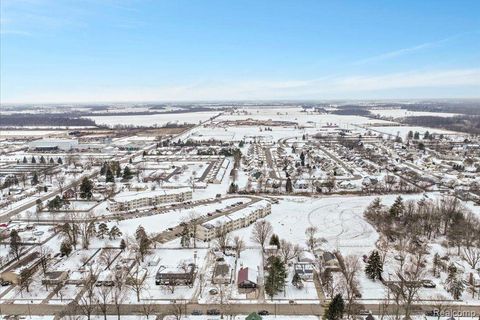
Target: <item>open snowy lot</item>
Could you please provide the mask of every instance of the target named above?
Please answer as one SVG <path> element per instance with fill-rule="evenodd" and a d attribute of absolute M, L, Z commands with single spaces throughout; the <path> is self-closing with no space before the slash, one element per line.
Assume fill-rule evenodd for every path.
<path fill-rule="evenodd" d="M 350 124 L 384 123 L 387 124 L 392 122 L 382 120 L 370 119 L 366 117 L 346 115 L 322 114 L 310 112 L 304 112 L 302 107 L 280 108 L 263 108 L 242 109 L 235 113 L 231 114 L 226 113 L 217 118 L 218 121 L 231 120 L 246 120 L 244 119 L 283 121 L 296 122 L 300 125 L 313 125 L 318 127 L 327 125 L 328 124 L 334 124 L 340 126 L 346 126 Z"/>
<path fill-rule="evenodd" d="M 404 109 L 373 109 L 375 110 L 370 110 L 371 113 L 375 115 L 379 115 L 383 117 L 403 118 L 404 117 L 426 116 L 447 117 L 451 117 L 459 115 L 459 114 L 452 113 L 434 112 L 416 111 L 412 111 Z"/>
<path fill-rule="evenodd" d="M 377 196 L 370 196 L 356 197 L 350 196 L 332 196 L 321 198 L 293 197 L 283 197 L 277 205 L 272 205 L 272 213 L 264 218 L 273 225 L 273 232 L 283 239 L 305 246 L 306 239 L 305 231 L 310 225 L 319 228 L 318 236 L 325 240 L 325 249 L 330 250 L 338 249 L 344 254 L 368 254 L 375 246 L 378 236 L 376 231 L 363 217 L 364 210 Z M 251 240 L 252 226 L 233 232 L 233 235 L 240 235 L 250 246 L 257 245 Z M 391 205 L 398 195 L 379 196 L 384 204 Z M 403 199 L 421 198 L 421 195 L 404 195 Z"/>
<path fill-rule="evenodd" d="M 102 116 L 88 117 L 93 120 L 98 124 L 110 126 L 112 127 L 116 125 L 147 126 L 162 126 L 168 123 L 185 124 L 183 123 L 197 124 L 217 115 L 217 112 L 196 112 L 192 113 L 173 113 L 165 114 L 143 115 L 139 115 L 131 116 L 133 115 L 110 116 Z"/>

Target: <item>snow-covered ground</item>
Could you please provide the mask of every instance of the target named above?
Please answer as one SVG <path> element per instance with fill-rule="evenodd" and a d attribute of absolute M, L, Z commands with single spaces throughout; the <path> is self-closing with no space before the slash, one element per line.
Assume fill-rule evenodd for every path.
<path fill-rule="evenodd" d="M 447 117 L 451 117 L 459 115 L 460 114 L 452 113 L 435 112 L 415 111 L 411 111 L 404 109 L 373 109 L 375 110 L 370 110 L 371 113 L 375 115 L 379 115 L 383 117 L 389 117 L 398 118 L 416 116 L 426 116 Z"/>
<path fill-rule="evenodd" d="M 306 227 L 313 226 L 319 228 L 318 237 L 323 238 L 327 241 L 325 244 L 326 248 L 331 250 L 338 249 L 345 254 L 365 254 L 374 248 L 378 235 L 374 228 L 363 218 L 364 210 L 376 196 L 355 197 L 351 196 L 331 196 L 318 198 L 298 197 L 285 197 L 279 200 L 279 204 L 272 205 L 272 213 L 265 218 L 273 227 L 273 232 L 283 239 L 305 246 L 306 238 L 305 233 Z M 256 245 L 251 239 L 252 225 L 250 227 L 232 232 L 236 235 L 242 236 L 249 246 Z M 384 204 L 393 203 L 396 195 L 380 196 Z"/>
<path fill-rule="evenodd" d="M 113 116 L 100 116 L 88 117 L 93 120 L 94 120 L 96 124 L 109 126 L 122 125 L 145 126 L 162 126 L 169 123 L 185 124 L 183 123 L 197 124 L 202 121 L 208 120 L 210 118 L 216 116 L 219 112 L 196 112 L 192 113 L 176 113 L 164 114 L 142 115 L 137 115 L 133 116 L 129 115 Z"/>

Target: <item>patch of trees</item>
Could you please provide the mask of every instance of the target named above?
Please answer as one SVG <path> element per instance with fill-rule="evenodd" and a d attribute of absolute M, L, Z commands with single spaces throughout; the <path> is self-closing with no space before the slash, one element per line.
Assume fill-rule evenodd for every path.
<path fill-rule="evenodd" d="M 343 108 L 336 110 L 330 111 L 331 114 L 342 115 L 348 115 L 363 116 L 368 117 L 372 116 L 371 112 L 369 110 L 360 108 L 354 108 L 348 107 L 350 108 Z"/>
<path fill-rule="evenodd" d="M 381 232 L 392 241 L 404 239 L 405 234 L 405 230 L 409 230 L 408 240 L 409 246 L 420 247 L 426 238 L 428 240 L 440 238 L 445 238 L 450 246 L 457 247 L 458 255 L 462 254 L 462 251 L 474 249 L 480 247 L 480 219 L 463 205 L 456 197 L 443 197 L 435 201 L 428 201 L 424 199 L 417 201 L 414 200 L 404 201 L 400 195 L 390 207 L 383 205 L 379 198 L 375 199 L 364 212 L 365 217 Z M 471 256 L 470 251 L 463 256 L 468 263 L 468 259 L 465 256 Z"/>
<path fill-rule="evenodd" d="M 0 126 L 8 126 L 12 127 L 17 126 L 96 126 L 96 124 L 93 120 L 86 118 L 75 117 L 56 114 L 50 114 L 40 113 L 38 114 L 21 114 L 3 115 L 0 118 Z"/>
<path fill-rule="evenodd" d="M 480 134 L 480 116 L 466 115 L 450 117 L 424 116 L 418 116 L 406 117 L 401 121 L 404 123 L 415 126 L 424 126 L 444 129 L 454 131 L 463 132 L 471 134 Z"/>

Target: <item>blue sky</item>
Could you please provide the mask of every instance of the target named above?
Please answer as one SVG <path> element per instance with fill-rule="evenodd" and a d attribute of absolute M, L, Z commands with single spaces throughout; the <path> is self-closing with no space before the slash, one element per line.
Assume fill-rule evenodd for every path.
<path fill-rule="evenodd" d="M 175 101 L 187 100 L 306 99 L 467 98 L 480 97 L 480 1 L 445 0 L 321 1 L 245 1 L 173 0 L 169 1 L 93 0 L 84 1 L 42 0 L 2 0 L 1 5 L 1 98 L 2 103 L 15 102 Z"/>

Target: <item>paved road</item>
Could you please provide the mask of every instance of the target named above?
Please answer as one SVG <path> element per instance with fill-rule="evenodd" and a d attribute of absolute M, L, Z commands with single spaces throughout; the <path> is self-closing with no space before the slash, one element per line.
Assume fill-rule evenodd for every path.
<path fill-rule="evenodd" d="M 167 301 L 151 301 L 144 304 L 124 304 L 120 306 L 121 314 L 126 315 L 143 314 L 147 308 L 151 311 L 150 315 L 165 315 L 174 313 L 176 310 L 181 309 L 183 314 L 191 314 L 192 311 L 197 310 L 201 311 L 205 314 L 210 309 L 215 309 L 223 311 L 225 315 L 248 314 L 255 311 L 266 310 L 273 315 L 315 315 L 319 316 L 323 315 L 324 306 L 318 302 L 290 304 L 286 303 L 247 303 L 211 304 L 185 303 L 178 301 L 174 304 Z M 67 306 L 55 304 L 45 304 L 39 305 L 20 303 L 14 304 L 4 304 L 0 305 L 0 314 L 4 315 L 8 314 L 23 315 L 57 315 L 62 313 L 81 314 L 81 310 L 73 305 Z M 473 314 L 478 316 L 480 313 L 480 305 L 475 306 L 453 306 L 449 309 L 453 311 Z M 425 311 L 429 311 L 435 309 L 435 304 L 422 304 L 414 307 L 413 314 L 418 315 L 424 315 Z M 374 315 L 382 314 L 380 304 L 363 304 L 364 309 L 371 310 Z M 114 305 L 109 305 L 106 312 L 111 315 L 116 315 L 116 310 Z M 391 305 L 387 310 L 389 314 L 394 314 L 397 306 Z M 99 308 L 92 313 L 100 316 L 101 312 Z M 404 310 L 401 308 L 400 313 Z"/>

